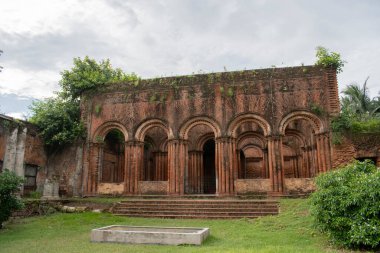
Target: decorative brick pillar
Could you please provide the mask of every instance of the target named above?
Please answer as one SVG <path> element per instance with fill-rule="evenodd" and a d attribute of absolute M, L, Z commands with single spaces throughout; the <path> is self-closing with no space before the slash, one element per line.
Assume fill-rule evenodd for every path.
<path fill-rule="evenodd" d="M 326 171 L 326 167 L 324 151 L 325 146 L 324 145 L 323 137 L 321 134 L 317 134 L 315 135 L 316 143 L 316 148 L 318 164 L 318 173 L 324 172 Z"/>
<path fill-rule="evenodd" d="M 155 175 L 154 179 L 157 181 L 166 181 L 167 179 L 167 154 L 168 153 L 159 151 L 154 153 L 155 165 Z"/>
<path fill-rule="evenodd" d="M 99 172 L 101 169 L 102 164 L 102 160 L 101 156 L 103 149 L 103 144 L 101 143 L 90 143 L 89 146 L 89 155 L 88 159 L 87 178 L 85 195 L 91 195 L 96 194 L 99 178 Z"/>
<path fill-rule="evenodd" d="M 143 168 L 143 163 L 144 143 L 137 141 L 130 141 L 125 143 L 125 156 L 124 187 L 124 193 L 128 195 L 133 195 L 138 194 L 138 182 L 140 179 L 140 173 Z"/>
<path fill-rule="evenodd" d="M 216 140 L 216 151 L 215 149 L 216 160 L 215 164 L 216 168 L 216 186 L 218 195 L 231 195 L 235 193 L 234 182 L 237 177 L 237 173 L 238 165 L 236 153 L 236 139 L 229 137 L 221 137 Z"/>
<path fill-rule="evenodd" d="M 188 174 L 187 172 L 188 178 L 187 182 L 186 191 L 188 193 L 193 193 L 198 194 L 203 193 L 203 176 L 204 178 L 203 171 L 203 153 L 202 151 L 198 151 L 192 150 L 194 151 L 189 151 L 188 156 Z"/>
<path fill-rule="evenodd" d="M 331 153 L 332 153 L 331 146 L 331 142 L 330 133 L 327 132 L 323 134 L 323 139 L 325 147 L 325 153 L 326 167 L 326 171 L 328 171 L 332 169 Z"/>
<path fill-rule="evenodd" d="M 265 148 L 263 150 L 262 148 L 263 155 L 263 159 L 262 164 L 263 168 L 263 172 L 262 176 L 265 178 L 269 178 L 268 161 L 268 150 L 269 149 Z"/>
<path fill-rule="evenodd" d="M 174 139 L 168 141 L 168 184 L 169 188 L 168 191 L 170 195 L 183 195 L 184 193 L 185 172 L 187 171 L 188 161 L 188 144 L 186 140 L 180 139 Z"/>
<path fill-rule="evenodd" d="M 270 177 L 272 184 L 272 188 L 273 192 L 283 192 L 284 190 L 283 180 L 284 176 L 283 168 L 284 166 L 283 162 L 282 147 L 282 136 L 278 135 L 274 136 L 269 136 L 268 139 L 268 149 L 269 169 Z"/>
<path fill-rule="evenodd" d="M 319 166 L 318 168 L 318 172 L 325 172 L 329 170 L 331 170 L 331 148 L 330 142 L 329 133 L 325 132 L 326 133 L 322 133 L 315 135 L 315 136 L 317 147 L 317 157 Z"/>

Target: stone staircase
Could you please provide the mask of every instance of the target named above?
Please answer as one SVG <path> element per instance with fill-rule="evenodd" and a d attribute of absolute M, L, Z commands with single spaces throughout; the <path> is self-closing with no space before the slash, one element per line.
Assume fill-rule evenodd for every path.
<path fill-rule="evenodd" d="M 177 199 L 133 199 L 119 202 L 113 207 L 112 211 L 115 215 L 135 217 L 169 218 L 195 218 L 204 219 L 208 218 L 213 219 L 227 219 L 250 218 L 255 218 L 270 215 L 277 215 L 279 212 L 279 205 L 278 201 L 265 199 L 255 200 L 223 199 Z"/>

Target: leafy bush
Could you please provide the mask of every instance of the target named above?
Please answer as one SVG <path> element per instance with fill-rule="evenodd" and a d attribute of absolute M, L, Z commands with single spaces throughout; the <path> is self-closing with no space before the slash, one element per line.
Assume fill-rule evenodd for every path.
<path fill-rule="evenodd" d="M 37 191 L 32 191 L 29 193 L 29 197 L 33 199 L 40 199 L 42 197 L 42 193 Z"/>
<path fill-rule="evenodd" d="M 12 211 L 20 209 L 23 207 L 23 204 L 13 193 L 19 190 L 19 188 L 24 181 L 22 177 L 17 176 L 14 172 L 11 172 L 5 168 L 5 172 L 0 173 L 0 228 L 2 228 L 2 223 L 7 220 L 11 216 Z"/>
<path fill-rule="evenodd" d="M 333 241 L 341 245 L 353 248 L 375 248 L 380 246 L 380 171 L 371 161 L 367 160 L 363 162 L 356 161 L 340 169 L 327 173 L 319 175 L 316 179 L 317 191 L 311 197 L 311 201 L 312 207 L 311 212 L 315 220 L 317 227 L 328 234 Z"/>
<path fill-rule="evenodd" d="M 344 65 L 345 61 L 342 60 L 340 54 L 335 52 L 330 52 L 325 48 L 320 46 L 316 48 L 316 54 L 317 60 L 315 64 L 315 65 L 324 67 L 325 68 L 335 68 L 337 72 L 338 73 L 342 72 L 342 69 Z"/>
<path fill-rule="evenodd" d="M 39 127 L 40 133 L 48 150 L 53 151 L 60 147 L 72 142 L 77 138 L 84 135 L 84 127 L 80 120 L 80 114 L 79 103 L 75 101 L 67 101 L 57 98 L 45 99 L 47 100 L 33 102 L 32 111 L 33 109 L 34 114 L 30 121 Z"/>
<path fill-rule="evenodd" d="M 352 132 L 357 133 L 380 133 L 380 118 L 373 118 L 365 121 L 354 121 L 351 123 L 352 127 L 351 125 Z"/>

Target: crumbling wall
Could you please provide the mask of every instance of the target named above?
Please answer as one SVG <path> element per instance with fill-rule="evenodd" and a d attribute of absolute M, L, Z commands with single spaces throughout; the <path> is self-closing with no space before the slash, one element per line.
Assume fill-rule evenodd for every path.
<path fill-rule="evenodd" d="M 359 159 L 368 158 L 372 160 L 380 167 L 380 134 L 361 134 L 357 133 L 355 134 L 345 134 L 342 139 L 342 143 L 333 145 L 332 152 L 332 158 L 333 168 L 339 167 L 349 163 L 354 159 Z"/>
<path fill-rule="evenodd" d="M 81 195 L 82 189 L 81 190 L 82 170 L 83 143 L 79 141 L 71 145 L 69 145 L 58 151 L 54 153 L 50 154 L 47 160 L 46 166 L 39 179 L 39 184 L 42 185 L 46 179 L 48 179 L 59 182 L 59 192 L 61 196 L 77 196 Z"/>

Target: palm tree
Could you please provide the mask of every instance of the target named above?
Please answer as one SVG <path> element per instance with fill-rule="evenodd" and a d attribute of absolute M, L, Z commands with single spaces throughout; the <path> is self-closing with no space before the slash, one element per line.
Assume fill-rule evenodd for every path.
<path fill-rule="evenodd" d="M 380 102 L 379 97 L 372 99 L 370 98 L 369 93 L 367 86 L 367 82 L 369 78 L 368 76 L 361 88 L 358 84 L 351 84 L 346 87 L 342 92 L 345 96 L 341 99 L 342 108 L 342 112 L 347 113 L 352 116 L 356 117 L 360 120 L 364 120 L 379 116 L 380 108 Z"/>

